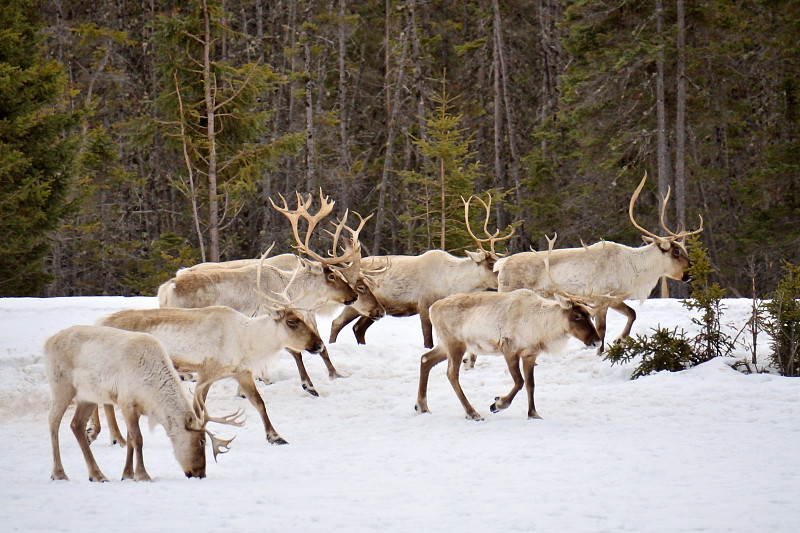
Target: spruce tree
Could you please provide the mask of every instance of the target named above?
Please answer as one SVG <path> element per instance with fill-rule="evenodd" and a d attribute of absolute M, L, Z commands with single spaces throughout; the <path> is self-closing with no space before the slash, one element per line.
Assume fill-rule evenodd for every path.
<path fill-rule="evenodd" d="M 61 65 L 44 57 L 36 10 L 29 0 L 9 0 L 0 11 L 0 236 L 0 296 L 39 296 L 51 278 L 45 271 L 44 259 L 49 250 L 48 233 L 55 229 L 68 207 L 67 196 L 73 173 L 73 163 L 76 153 L 76 137 L 71 134 L 78 121 L 76 114 L 60 109 L 60 97 L 64 94 L 65 78 Z"/>

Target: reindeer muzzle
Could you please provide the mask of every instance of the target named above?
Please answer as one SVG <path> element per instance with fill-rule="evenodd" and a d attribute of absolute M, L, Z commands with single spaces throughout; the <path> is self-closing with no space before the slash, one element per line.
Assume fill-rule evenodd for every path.
<path fill-rule="evenodd" d="M 316 340 L 312 345 L 311 347 L 307 349 L 308 352 L 313 353 L 318 353 L 322 352 L 325 346 L 322 340 Z"/>

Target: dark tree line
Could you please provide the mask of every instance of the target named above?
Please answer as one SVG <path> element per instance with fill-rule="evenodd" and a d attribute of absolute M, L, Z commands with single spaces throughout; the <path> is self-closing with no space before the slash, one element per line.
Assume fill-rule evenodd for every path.
<path fill-rule="evenodd" d="M 640 237 L 627 218 L 628 199 L 646 169 L 653 178 L 637 206 L 637 219 L 654 231 L 659 227 L 659 196 L 671 192 L 667 223 L 671 228 L 696 227 L 700 213 L 706 223 L 702 238 L 721 283 L 735 294 L 749 295 L 751 271 L 757 271 L 760 293 L 774 289 L 783 260 L 800 264 L 800 64 L 800 6 L 788 0 L 728 1 L 643 0 L 639 1 L 479 0 L 452 2 L 413 0 L 196 0 L 176 3 L 152 0 L 106 2 L 11 0 L 3 21 L 0 43 L 0 77 L 26 72 L 25 83 L 0 83 L 0 225 L 5 236 L 0 263 L 0 294 L 9 295 L 150 294 L 176 267 L 203 260 L 254 257 L 275 241 L 279 252 L 289 251 L 290 227 L 267 199 L 322 190 L 336 200 L 336 215 L 348 208 L 372 217 L 361 236 L 369 253 L 417 253 L 430 245 L 459 253 L 471 242 L 464 236 L 460 195 L 489 192 L 493 197 L 492 227 L 518 226 L 508 251 L 541 247 L 544 234 L 558 231 L 561 246 L 608 239 L 635 246 Z"/>

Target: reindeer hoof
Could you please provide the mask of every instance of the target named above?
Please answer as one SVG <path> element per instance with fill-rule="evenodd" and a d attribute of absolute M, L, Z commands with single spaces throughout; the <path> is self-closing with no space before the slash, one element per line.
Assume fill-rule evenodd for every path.
<path fill-rule="evenodd" d="M 268 438 L 268 442 L 271 444 L 278 445 L 284 445 L 288 444 L 288 441 L 279 436 L 278 436 L 274 438 Z"/>
<path fill-rule="evenodd" d="M 490 410 L 492 413 L 496 413 L 500 411 L 500 410 L 497 406 L 496 402 L 492 404 L 491 403 Z"/>
<path fill-rule="evenodd" d="M 314 385 L 303 384 L 302 386 L 303 390 L 307 392 L 311 395 L 315 397 L 319 397 L 319 394 L 313 386 Z"/>

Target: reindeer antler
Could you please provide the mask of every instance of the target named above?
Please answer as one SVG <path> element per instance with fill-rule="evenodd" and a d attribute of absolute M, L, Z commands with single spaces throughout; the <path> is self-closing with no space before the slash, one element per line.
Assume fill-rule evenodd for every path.
<path fill-rule="evenodd" d="M 689 236 L 698 234 L 703 231 L 703 219 L 701 215 L 698 215 L 700 220 L 700 227 L 694 231 L 687 231 L 683 229 L 676 233 L 667 228 L 665 222 L 665 217 L 666 207 L 672 190 L 668 186 L 667 195 L 663 198 L 660 209 L 660 224 L 667 234 L 671 236 L 673 240 L 684 239 Z M 635 220 L 633 216 L 633 211 L 634 205 L 640 194 L 647 178 L 647 171 L 645 171 L 642 179 L 631 198 L 629 206 L 629 217 L 633 225 L 644 234 L 651 237 L 656 237 L 658 236 L 640 226 Z"/>
<path fill-rule="evenodd" d="M 285 286 L 283 291 L 278 293 L 270 291 L 282 298 L 280 300 L 271 296 L 262 290 L 261 283 L 262 270 L 265 265 L 264 262 L 266 258 L 274 246 L 274 242 L 267 251 L 263 253 L 260 258 L 256 273 L 256 283 L 255 292 L 273 304 L 278 308 L 286 308 L 290 307 L 305 296 L 305 293 L 293 299 L 289 297 L 289 290 L 296 278 L 298 274 L 304 267 L 301 263 L 295 268 L 289 281 Z M 271 265 L 267 264 L 266 266 L 277 272 L 279 270 Z"/>
<path fill-rule="evenodd" d="M 338 264 L 350 264 L 338 268 L 346 280 L 351 286 L 355 284 L 360 273 L 361 265 L 361 245 L 359 239 L 359 235 L 365 224 L 373 215 L 371 214 L 365 218 L 358 213 L 354 211 L 354 213 L 359 219 L 359 225 L 355 230 L 348 226 L 346 222 L 349 215 L 349 209 L 346 210 L 343 218 L 335 225 L 336 229 L 335 233 L 326 230 L 326 232 L 333 237 L 332 251 L 329 255 L 332 257 L 326 261 L 329 265 L 335 261 Z M 350 233 L 350 237 L 346 241 L 344 247 L 344 254 L 340 256 L 335 256 L 342 229 L 346 229 Z"/>
<path fill-rule="evenodd" d="M 325 258 L 312 251 L 309 244 L 313 231 L 321 220 L 328 216 L 332 212 L 335 201 L 324 195 L 320 187 L 320 210 L 315 214 L 310 214 L 309 209 L 314 201 L 310 194 L 305 202 L 300 193 L 296 191 L 297 205 L 296 210 L 291 210 L 283 196 L 279 194 L 284 206 L 279 208 L 270 197 L 272 206 L 287 217 L 290 221 L 295 239 L 297 243 L 294 247 L 314 260 L 326 265 L 339 264 L 352 261 L 355 251 L 346 251 L 344 255 L 336 256 L 336 249 L 338 237 L 345 225 L 347 214 L 340 222 L 334 235 L 334 246 L 330 257 Z M 308 222 L 305 239 L 300 239 L 298 224 L 301 217 Z M 364 218 L 358 232 L 363 226 Z"/>
<path fill-rule="evenodd" d="M 194 394 L 194 406 L 197 416 L 201 419 L 203 431 L 211 438 L 214 459 L 216 462 L 218 454 L 227 453 L 230 449 L 230 444 L 235 438 L 235 436 L 230 439 L 222 439 L 215 436 L 211 431 L 206 428 L 207 423 L 211 422 L 239 427 L 243 426 L 246 419 L 244 409 L 240 408 L 234 413 L 218 417 L 213 417 L 209 415 L 203 397 L 203 391 L 209 388 L 212 382 L 209 381 L 198 384 Z"/>
<path fill-rule="evenodd" d="M 464 200 L 463 195 L 461 198 L 465 208 L 465 221 L 467 230 L 470 235 L 476 242 L 480 250 L 489 254 L 492 258 L 497 259 L 502 256 L 495 251 L 495 243 L 510 239 L 514 235 L 515 229 L 512 225 L 511 230 L 509 234 L 499 238 L 500 231 L 498 228 L 493 234 L 488 231 L 488 225 L 491 212 L 490 209 L 492 199 L 490 193 L 488 196 L 488 204 L 479 197 L 471 195 L 468 200 Z M 477 238 L 471 229 L 469 221 L 469 210 L 470 204 L 473 198 L 477 199 L 485 209 L 486 214 L 483 226 L 484 232 L 488 238 Z M 491 250 L 487 252 L 482 245 L 484 243 L 489 243 Z"/>

